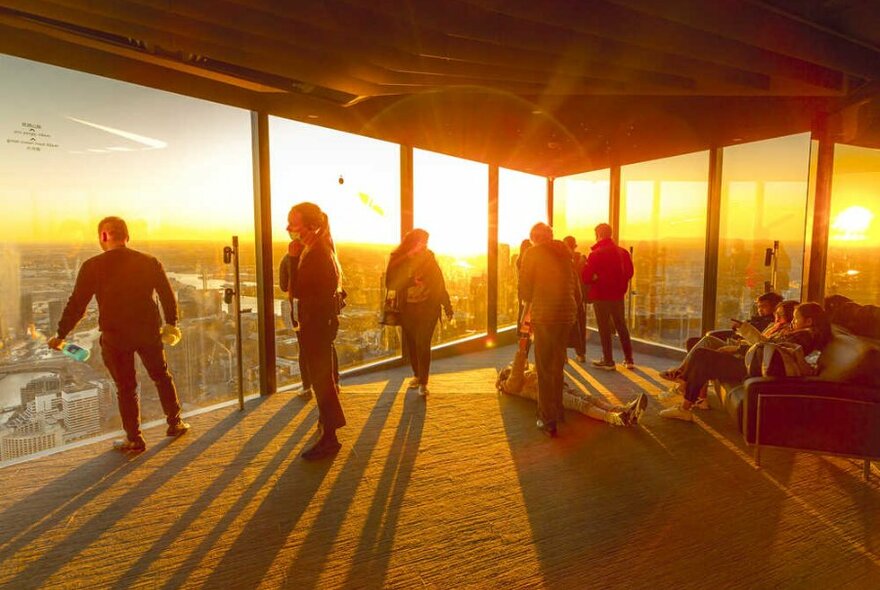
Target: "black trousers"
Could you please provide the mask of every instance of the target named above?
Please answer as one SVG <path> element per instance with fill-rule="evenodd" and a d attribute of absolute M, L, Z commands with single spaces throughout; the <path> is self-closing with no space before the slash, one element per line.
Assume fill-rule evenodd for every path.
<path fill-rule="evenodd" d="M 691 351 L 690 360 L 682 377 L 686 382 L 685 393 L 685 399 L 692 402 L 696 401 L 700 391 L 705 384 L 714 379 L 719 379 L 723 381 L 741 381 L 746 378 L 747 374 L 743 358 L 733 354 L 721 352 L 707 348 L 696 348 Z"/>
<path fill-rule="evenodd" d="M 339 399 L 339 390 L 337 380 L 334 341 L 338 331 L 339 321 L 334 318 L 322 320 L 315 318 L 301 322 L 299 335 L 300 355 L 299 360 L 309 377 L 319 411 L 319 422 L 326 432 L 333 431 L 345 425 L 346 421 Z"/>
<path fill-rule="evenodd" d="M 563 397 L 564 367 L 566 360 L 567 339 L 572 328 L 571 324 L 533 324 L 536 368 L 538 381 L 537 417 L 547 426 L 552 426 L 564 419 Z"/>
<path fill-rule="evenodd" d="M 160 339 L 144 344 L 121 343 L 101 335 L 101 352 L 103 361 L 115 383 L 118 405 L 123 427 L 129 440 L 135 442 L 144 442 L 140 426 L 140 402 L 134 360 L 135 353 L 137 353 L 155 386 L 168 424 L 176 424 L 180 419 L 181 407 L 172 375 L 169 372 L 163 347 Z"/>
<path fill-rule="evenodd" d="M 402 339 L 409 358 L 413 374 L 418 380 L 421 385 L 427 385 L 428 381 L 431 362 L 431 343 L 439 316 L 436 306 L 425 302 L 421 303 L 408 303 L 403 310 L 401 317 Z"/>
<path fill-rule="evenodd" d="M 624 306 L 624 300 L 614 301 L 594 301 L 593 306 L 602 348 L 603 360 L 613 363 L 612 340 L 612 327 L 618 334 L 626 361 L 633 361 L 633 353 L 631 341 L 625 319 Z"/>
<path fill-rule="evenodd" d="M 585 305 L 578 305 L 576 322 L 572 329 L 572 336 L 573 342 L 569 343 L 574 345 L 575 353 L 582 356 L 586 355 L 586 327 L 587 317 Z"/>

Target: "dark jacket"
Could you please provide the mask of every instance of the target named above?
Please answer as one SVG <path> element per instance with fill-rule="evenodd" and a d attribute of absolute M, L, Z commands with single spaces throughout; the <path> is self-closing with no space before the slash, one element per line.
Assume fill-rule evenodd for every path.
<path fill-rule="evenodd" d="M 412 257 L 402 254 L 391 254 L 385 277 L 386 289 L 397 291 L 397 299 L 401 313 L 406 313 L 408 290 L 416 285 L 416 278 L 420 278 L 427 292 L 427 307 L 430 313 L 439 316 L 441 307 L 445 310 L 447 314 L 452 314 L 452 309 L 450 299 L 441 270 L 432 251 L 428 250 L 423 254 Z"/>
<path fill-rule="evenodd" d="M 531 322 L 537 324 L 573 324 L 576 319 L 578 295 L 577 278 L 574 273 L 569 251 L 561 241 L 555 240 L 549 243 L 539 244 L 527 250 L 523 256 L 521 272 L 519 279 L 519 297 L 526 304 L 531 304 Z"/>
<path fill-rule="evenodd" d="M 178 320 L 178 307 L 173 291 L 161 264 L 156 258 L 126 247 L 122 247 L 104 252 L 85 261 L 79 270 L 74 290 L 68 301 L 58 325 L 57 333 L 60 338 L 64 339 L 84 315 L 86 307 L 94 295 L 98 303 L 99 319 L 99 328 L 104 335 L 119 343 L 132 344 L 152 343 L 159 340 L 162 321 L 154 295 L 158 294 L 166 324 L 175 325 Z"/>
<path fill-rule="evenodd" d="M 339 285 L 339 279 L 332 251 L 326 242 L 319 240 L 298 257 L 288 257 L 287 272 L 289 279 L 287 290 L 290 299 L 298 299 L 298 321 L 305 326 L 313 322 L 328 322 L 336 318 L 338 314 L 337 292 Z"/>
<path fill-rule="evenodd" d="M 588 288 L 587 297 L 588 301 L 609 301 L 622 300 L 626 294 L 628 283 L 633 275 L 633 267 L 630 255 L 627 250 L 616 245 L 610 237 L 599 241 L 591 247 L 591 251 L 581 274 L 581 280 Z"/>

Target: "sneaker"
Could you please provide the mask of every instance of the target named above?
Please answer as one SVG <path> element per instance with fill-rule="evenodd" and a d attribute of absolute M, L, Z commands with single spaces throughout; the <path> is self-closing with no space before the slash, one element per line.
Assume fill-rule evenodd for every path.
<path fill-rule="evenodd" d="M 609 424 L 615 426 L 626 426 L 630 425 L 630 416 L 627 410 L 615 410 L 605 412 L 605 421 Z"/>
<path fill-rule="evenodd" d="M 624 363 L 624 367 L 629 370 L 634 370 L 635 368 L 635 364 L 633 360 L 626 360 Z"/>
<path fill-rule="evenodd" d="M 166 436 L 173 437 L 177 437 L 182 435 L 188 431 L 191 427 L 189 424 L 182 420 L 180 420 L 176 423 L 168 426 L 166 432 Z"/>
<path fill-rule="evenodd" d="M 641 416 L 648 406 L 648 396 L 642 391 L 636 399 L 630 402 L 631 406 L 629 409 L 629 414 L 632 424 L 638 424 Z"/>
<path fill-rule="evenodd" d="M 663 418 L 674 419 L 691 422 L 693 421 L 693 411 L 683 409 L 681 405 L 677 405 L 663 410 L 658 414 Z"/>
<path fill-rule="evenodd" d="M 309 389 L 304 389 L 297 394 L 297 397 L 306 401 L 310 400 L 313 396 L 313 391 L 310 387 Z"/>
<path fill-rule="evenodd" d="M 421 385 L 419 388 L 419 396 L 422 397 L 427 397 L 430 393 L 428 389 L 427 385 Z"/>
<path fill-rule="evenodd" d="M 681 376 L 681 372 L 678 367 L 674 367 L 660 372 L 658 374 L 660 378 L 665 380 L 670 381 L 676 382 Z"/>
<path fill-rule="evenodd" d="M 582 363 L 586 362 L 586 358 L 585 355 L 581 354 L 577 354 L 579 355 L 576 355 L 576 361 Z"/>
<path fill-rule="evenodd" d="M 598 359 L 591 361 L 592 365 L 597 368 L 609 371 L 616 371 L 616 366 L 614 361 L 607 361 L 603 359 Z"/>
<path fill-rule="evenodd" d="M 412 377 L 409 381 L 407 385 L 407 389 L 415 389 L 420 387 L 420 380 L 416 377 Z"/>
<path fill-rule="evenodd" d="M 692 408 L 702 410 L 711 410 L 710 405 L 707 398 L 700 398 L 693 404 Z"/>
<path fill-rule="evenodd" d="M 301 455 L 304 460 L 317 460 L 336 454 L 341 448 L 341 443 L 336 439 L 335 434 L 333 439 L 322 438 L 310 448 L 304 451 Z"/>
<path fill-rule="evenodd" d="M 113 441 L 113 449 L 121 452 L 128 453 L 139 453 L 145 451 L 145 442 L 141 441 L 133 441 L 126 439 Z"/>
<path fill-rule="evenodd" d="M 538 419 L 536 423 L 537 428 L 544 434 L 551 438 L 555 438 L 557 435 L 557 429 L 555 423 L 544 423 L 542 420 Z"/>

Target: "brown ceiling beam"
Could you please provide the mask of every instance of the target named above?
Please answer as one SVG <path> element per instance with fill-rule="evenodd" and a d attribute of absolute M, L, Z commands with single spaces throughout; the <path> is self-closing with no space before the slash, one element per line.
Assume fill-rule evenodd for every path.
<path fill-rule="evenodd" d="M 826 88 L 842 90 L 845 80 L 840 72 L 802 60 L 789 57 L 682 25 L 662 18 L 644 14 L 606 1 L 594 0 L 588 3 L 577 0 L 560 0 L 542 3 L 537 10 L 532 0 L 465 0 L 469 4 L 510 17 L 549 24 L 587 35 L 591 35 L 652 50 L 690 57 L 698 56 L 702 60 L 738 68 L 745 68 L 777 78 L 787 78 Z M 706 5 L 702 10 L 711 10 L 711 5 Z"/>
<path fill-rule="evenodd" d="M 651 0 L 609 0 L 615 4 L 646 14 L 678 23 L 709 33 L 737 41 L 775 53 L 857 76 L 875 79 L 880 75 L 880 52 L 840 35 L 831 33 L 818 25 L 811 26 L 803 20 L 787 16 L 758 4 L 741 0 L 713 0 L 710 6 L 700 0 L 665 0 L 661 3 Z"/>
<path fill-rule="evenodd" d="M 397 69 L 425 68 L 431 65 L 421 61 L 413 62 L 421 57 L 442 58 L 477 64 L 498 64 L 551 70 L 561 74 L 586 75 L 611 80 L 674 85 L 684 77 L 694 80 L 697 92 L 705 79 L 707 88 L 730 87 L 724 94 L 736 94 L 734 87 L 745 87 L 768 90 L 771 86 L 769 77 L 749 71 L 632 47 L 625 48 L 609 40 L 588 38 L 557 27 L 534 23 L 529 27 L 505 28 L 502 36 L 485 41 L 471 38 L 481 32 L 480 26 L 453 11 L 438 9 L 431 13 L 431 18 L 415 23 L 399 10 L 399 6 L 380 8 L 336 1 L 321 3 L 322 7 L 337 6 L 338 17 L 329 28 L 319 32 L 319 42 L 332 48 L 341 46 L 365 56 L 375 64 L 388 65 Z M 270 20 L 273 26 L 264 30 L 266 34 L 278 35 L 271 28 L 296 26 L 292 21 L 300 21 L 301 26 L 317 26 L 316 22 L 326 23 L 327 15 L 318 11 L 315 4 L 307 3 L 303 10 L 290 10 L 287 5 L 246 0 L 223 0 L 219 5 L 237 4 L 260 23 Z M 202 11 L 204 19 L 218 12 L 216 1 L 203 9 L 196 8 L 203 0 L 195 0 L 178 6 Z M 519 25 L 518 20 L 507 18 L 508 23 Z"/>
<path fill-rule="evenodd" d="M 142 7 L 126 6 L 111 0 L 96 0 L 86 3 L 69 0 L 3 0 L 12 10 L 60 21 L 82 27 L 146 42 L 150 48 L 158 46 L 168 53 L 179 52 L 184 60 L 188 55 L 209 57 L 219 61 L 260 70 L 274 75 L 293 78 L 314 85 L 332 88 L 355 95 L 372 95 L 382 92 L 378 86 L 361 78 L 356 68 L 369 71 L 372 66 L 333 59 L 332 55 L 313 48 L 298 48 L 294 52 L 289 45 L 278 44 L 231 29 L 219 30 L 199 22 L 179 18 Z M 80 10 L 77 6 L 87 6 L 89 10 Z"/>

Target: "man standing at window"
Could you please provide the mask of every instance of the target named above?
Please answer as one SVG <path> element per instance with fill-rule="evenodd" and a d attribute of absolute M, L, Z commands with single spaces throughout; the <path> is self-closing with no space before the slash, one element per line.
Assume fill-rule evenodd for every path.
<path fill-rule="evenodd" d="M 612 351 L 612 323 L 619 337 L 624 356 L 625 368 L 634 369 L 633 351 L 624 313 L 624 299 L 629 282 L 633 275 L 633 264 L 628 251 L 618 246 L 612 238 L 613 231 L 609 224 L 601 223 L 595 227 L 596 242 L 592 247 L 581 275 L 581 280 L 588 288 L 587 298 L 593 305 L 604 358 L 592 361 L 593 365 L 600 369 L 612 371 L 616 369 Z"/>
<path fill-rule="evenodd" d="M 98 304 L 101 349 L 103 361 L 115 383 L 119 409 L 126 439 L 115 443 L 114 447 L 124 452 L 142 452 L 146 447 L 140 427 L 140 405 L 133 355 L 138 354 L 151 379 L 155 383 L 168 426 L 166 435 L 176 437 L 186 432 L 191 426 L 180 418 L 181 408 L 173 378 L 168 369 L 163 347 L 163 340 L 175 344 L 180 338 L 180 331 L 176 325 L 178 318 L 177 303 L 163 267 L 156 258 L 126 247 L 130 236 L 125 221 L 118 217 L 107 217 L 98 224 L 99 243 L 104 252 L 85 261 L 80 268 L 73 292 L 68 301 L 58 325 L 57 335 L 49 340 L 48 346 L 57 350 L 62 347 L 64 339 L 82 318 L 88 304 L 94 295 Z M 163 328 L 154 293 L 158 294 L 166 324 Z"/>
<path fill-rule="evenodd" d="M 523 325 L 530 325 L 534 334 L 536 369 L 538 376 L 538 391 L 537 426 L 546 434 L 552 437 L 556 436 L 558 422 L 564 420 L 563 395 L 564 369 L 568 336 L 576 320 L 576 300 L 577 278 L 572 268 L 569 250 L 562 242 L 553 240 L 553 231 L 546 223 L 539 223 L 532 226 L 530 238 L 534 246 L 528 249 L 523 256 L 519 284 L 519 296 L 524 306 Z"/>

